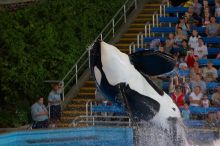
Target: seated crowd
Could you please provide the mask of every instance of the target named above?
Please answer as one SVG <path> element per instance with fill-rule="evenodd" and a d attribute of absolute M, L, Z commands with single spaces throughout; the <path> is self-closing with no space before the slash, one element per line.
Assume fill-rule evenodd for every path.
<path fill-rule="evenodd" d="M 172 54 L 176 61 L 176 69 L 177 74 L 171 77 L 169 81 L 169 87 L 168 91 L 174 101 L 181 110 L 183 115 L 184 119 L 192 118 L 192 115 L 189 116 L 190 112 L 189 107 L 192 106 L 208 108 L 211 107 L 216 107 L 220 108 L 220 88 L 219 84 L 211 89 L 206 87 L 208 83 L 219 82 L 218 69 L 220 72 L 219 66 L 214 66 L 210 60 L 208 61 L 207 65 L 203 66 L 199 65 L 199 59 L 219 59 L 220 55 L 219 53 L 214 56 L 208 54 L 208 47 L 220 48 L 220 44 L 210 44 L 206 45 L 203 40 L 203 37 L 220 37 L 220 25 L 216 21 L 216 17 L 220 16 L 220 0 L 215 0 L 215 5 L 210 5 L 208 0 L 203 0 L 201 4 L 197 0 L 184 1 L 178 5 L 189 7 L 186 13 L 180 15 L 179 22 L 175 25 L 176 33 L 169 33 L 166 39 L 166 43 L 161 43 L 158 46 L 159 51 L 160 51 Z M 208 114 L 206 119 L 212 122 L 220 122 L 220 111 L 216 111 Z M 194 27 L 202 27 L 206 27 L 205 34 L 200 34 Z M 197 116 L 195 117 L 201 120 L 201 117 Z"/>

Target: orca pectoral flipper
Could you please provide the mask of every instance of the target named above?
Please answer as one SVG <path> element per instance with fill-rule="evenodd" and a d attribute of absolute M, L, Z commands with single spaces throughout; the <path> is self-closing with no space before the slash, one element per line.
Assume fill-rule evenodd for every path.
<path fill-rule="evenodd" d="M 155 51 L 143 50 L 145 51 L 140 51 L 129 55 L 130 60 L 137 70 L 151 76 L 164 74 L 165 73 L 172 71 L 175 66 L 176 62 L 172 56 L 168 54 L 159 52 L 160 51 Z"/>
<path fill-rule="evenodd" d="M 152 119 L 159 111 L 160 107 L 160 104 L 156 101 L 149 97 L 142 95 L 136 91 L 131 89 L 129 86 L 130 85 L 122 84 L 120 86 L 120 90 L 121 94 L 125 100 L 125 103 L 129 113 L 130 111 L 131 113 L 133 118 L 138 118 L 139 120 L 143 120 L 147 121 Z"/>

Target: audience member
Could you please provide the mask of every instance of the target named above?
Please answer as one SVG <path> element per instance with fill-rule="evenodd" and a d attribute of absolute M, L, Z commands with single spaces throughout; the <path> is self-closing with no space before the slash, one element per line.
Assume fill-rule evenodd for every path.
<path fill-rule="evenodd" d="M 199 68 L 199 63 L 198 62 L 194 62 L 194 64 L 190 71 L 190 78 L 194 78 L 196 74 L 202 74 L 202 70 L 203 69 Z"/>
<path fill-rule="evenodd" d="M 196 74 L 193 79 L 192 81 L 191 79 L 191 85 L 192 89 L 193 89 L 198 86 L 200 87 L 202 92 L 204 93 L 206 90 L 206 83 L 202 80 L 201 79 L 201 75 L 200 74 Z"/>
<path fill-rule="evenodd" d="M 214 66 L 213 68 L 213 65 L 211 61 L 208 61 L 207 67 L 203 68 L 203 74 L 202 75 L 205 81 L 208 82 L 212 82 L 216 81 L 216 80 L 218 76 L 217 70 Z"/>
<path fill-rule="evenodd" d="M 169 33 L 168 39 L 166 40 L 165 49 L 167 53 L 171 53 L 172 48 L 174 48 L 174 41 L 175 35 L 173 33 Z"/>
<path fill-rule="evenodd" d="M 57 82 L 56 84 L 52 84 L 52 90 L 49 94 L 48 98 L 48 102 L 50 107 L 50 118 L 51 122 L 55 124 L 55 123 L 59 121 L 61 117 L 61 95 L 62 91 L 61 87 Z"/>
<path fill-rule="evenodd" d="M 220 107 L 220 85 L 219 87 L 218 85 L 217 90 L 216 92 L 212 94 L 212 100 L 215 107 Z"/>
<path fill-rule="evenodd" d="M 188 43 L 190 47 L 196 49 L 194 48 L 198 48 L 199 45 L 198 40 L 200 37 L 198 34 L 198 31 L 197 30 L 193 30 L 192 33 L 192 34 L 189 39 L 189 43 Z"/>
<path fill-rule="evenodd" d="M 220 0 L 215 0 L 215 17 L 220 17 Z"/>
<path fill-rule="evenodd" d="M 179 49 L 179 54 L 181 59 L 184 60 L 183 58 L 185 58 L 187 54 L 187 50 L 188 52 L 190 48 L 188 45 L 188 44 L 187 40 L 183 39 L 185 40 L 182 40 L 182 44 Z"/>
<path fill-rule="evenodd" d="M 220 36 L 219 35 L 219 26 L 220 28 L 219 24 L 216 23 L 216 19 L 213 15 L 210 19 L 210 25 L 209 23 L 206 27 L 206 32 L 207 36 L 212 37 Z"/>
<path fill-rule="evenodd" d="M 171 98 L 173 99 L 174 103 L 176 103 L 178 107 L 183 107 L 184 103 L 184 95 L 182 91 L 182 87 L 180 86 L 176 86 L 175 89 L 174 93 L 171 94 Z"/>
<path fill-rule="evenodd" d="M 195 13 L 194 12 L 193 6 L 191 6 L 188 8 L 188 12 L 185 13 L 185 17 L 186 16 L 191 27 L 194 26 L 200 26 L 202 23 L 202 18 Z"/>
<path fill-rule="evenodd" d="M 194 55 L 198 56 L 199 59 L 206 58 L 207 58 L 208 52 L 207 47 L 204 43 L 203 39 L 201 38 L 199 38 L 198 41 L 199 46 L 198 47 L 194 49 Z"/>
<path fill-rule="evenodd" d="M 190 105 L 193 106 L 200 106 L 200 102 L 202 97 L 203 97 L 203 92 L 202 94 L 201 87 L 200 86 L 196 86 L 193 90 L 193 91 L 189 96 Z"/>
<path fill-rule="evenodd" d="M 43 102 L 44 102 L 44 98 L 40 96 L 39 98 L 38 96 L 37 102 L 33 104 L 31 108 L 31 112 L 32 118 L 34 122 L 32 127 L 33 129 L 38 128 L 47 128 L 48 126 L 48 112 Z"/>
<path fill-rule="evenodd" d="M 180 27 L 177 28 L 177 33 L 174 40 L 175 43 L 179 48 L 182 44 L 182 40 L 187 39 L 187 38 L 184 34 L 183 36 L 182 28 Z"/>
<path fill-rule="evenodd" d="M 189 107 L 187 103 L 186 104 L 185 102 L 184 107 L 181 113 L 181 114 L 183 118 L 183 120 L 189 120 L 190 118 L 190 112 Z"/>
<path fill-rule="evenodd" d="M 199 16 L 201 15 L 202 6 L 199 2 L 198 0 L 194 0 L 193 7 L 195 13 Z"/>
<path fill-rule="evenodd" d="M 185 18 L 184 16 L 179 18 L 179 22 L 176 26 L 176 33 L 179 33 L 177 32 L 179 27 L 180 28 L 182 29 L 182 33 L 186 38 L 188 35 L 189 30 L 190 32 L 190 25 L 186 23 Z"/>
<path fill-rule="evenodd" d="M 201 106 L 205 108 L 209 108 L 210 104 L 210 102 L 207 95 L 205 94 L 204 94 L 201 100 Z"/>
<path fill-rule="evenodd" d="M 187 51 L 187 56 L 186 54 L 185 60 L 189 68 L 192 68 L 194 64 L 195 61 L 197 60 L 195 55 L 194 54 L 194 49 L 192 48 L 191 47 L 189 51 Z"/>

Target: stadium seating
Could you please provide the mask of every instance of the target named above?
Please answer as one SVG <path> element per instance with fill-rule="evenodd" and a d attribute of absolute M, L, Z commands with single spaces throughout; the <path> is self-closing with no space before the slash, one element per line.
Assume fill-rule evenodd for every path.
<path fill-rule="evenodd" d="M 200 66 L 206 66 L 209 60 L 213 63 L 214 66 L 220 66 L 220 59 L 199 59 L 198 61 Z"/>
<path fill-rule="evenodd" d="M 188 8 L 179 6 L 177 7 L 169 7 L 165 8 L 165 12 L 168 13 L 184 13 L 188 11 Z"/>
<path fill-rule="evenodd" d="M 220 48 L 208 48 L 208 54 L 211 55 L 218 55 L 216 54 L 220 53 Z"/>
<path fill-rule="evenodd" d="M 179 18 L 177 17 L 159 17 L 158 20 L 160 23 L 177 23 L 179 20 Z"/>
<path fill-rule="evenodd" d="M 151 27 L 151 32 L 154 33 L 174 33 L 175 31 L 175 27 L 153 27 L 152 29 Z"/>
<path fill-rule="evenodd" d="M 204 37 L 203 39 L 205 43 L 209 44 L 212 43 L 220 43 L 220 37 Z"/>
<path fill-rule="evenodd" d="M 165 42 L 167 40 L 163 37 L 144 37 L 144 42 L 150 42 L 155 39 L 160 39 L 161 42 Z"/>

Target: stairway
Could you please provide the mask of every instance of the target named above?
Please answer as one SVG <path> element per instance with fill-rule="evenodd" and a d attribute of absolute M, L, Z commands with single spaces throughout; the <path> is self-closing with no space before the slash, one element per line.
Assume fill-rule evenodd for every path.
<path fill-rule="evenodd" d="M 86 81 L 84 85 L 80 90 L 80 91 L 77 96 L 77 97 L 72 98 L 71 101 L 66 107 L 63 112 L 62 119 L 61 117 L 61 122 L 56 126 L 61 127 L 68 127 L 70 123 L 74 120 L 74 118 L 80 115 L 85 115 L 86 113 L 86 102 L 89 100 L 95 100 L 95 82 L 94 82 L 91 77 L 90 80 Z M 144 31 L 144 26 L 147 21 L 152 21 L 152 16 L 155 11 L 159 11 L 159 7 L 160 3 L 158 2 L 159 3 L 150 4 L 146 4 L 139 14 L 130 25 L 126 33 L 123 34 L 120 39 L 115 45 L 117 47 L 123 52 L 128 54 L 129 52 L 129 46 L 132 42 L 136 42 L 137 36 L 137 35 L 140 31 Z"/>

